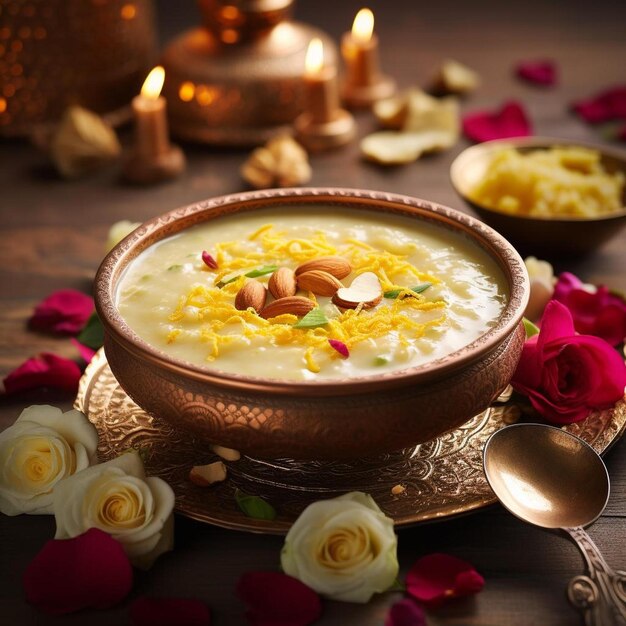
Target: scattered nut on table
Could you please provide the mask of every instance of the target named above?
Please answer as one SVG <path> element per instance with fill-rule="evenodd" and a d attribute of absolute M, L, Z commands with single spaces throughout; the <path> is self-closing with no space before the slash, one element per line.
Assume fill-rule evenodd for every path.
<path fill-rule="evenodd" d="M 227 461 L 238 461 L 241 457 L 240 451 L 233 449 L 229 448 L 219 445 L 215 444 L 211 446 L 211 450 L 217 455 L 223 459 Z"/>
<path fill-rule="evenodd" d="M 431 92 L 439 94 L 453 94 L 462 95 L 467 94 L 475 90 L 480 84 L 480 78 L 477 72 L 462 64 L 453 60 L 446 60 L 441 66 L 437 72 L 432 82 Z"/>
<path fill-rule="evenodd" d="M 306 183 L 311 179 L 312 171 L 308 161 L 308 155 L 304 148 L 292 138 L 288 136 L 280 136 L 270 140 L 264 147 L 255 149 L 241 168 L 241 175 L 249 184 L 258 189 L 268 188 L 277 186 L 282 187 L 296 186 Z"/>
<path fill-rule="evenodd" d="M 221 461 L 217 461 L 210 464 L 192 467 L 192 468 L 189 474 L 189 480 L 195 484 L 204 487 L 209 486 L 217 482 L 221 482 L 226 479 L 227 471 L 225 466 Z"/>

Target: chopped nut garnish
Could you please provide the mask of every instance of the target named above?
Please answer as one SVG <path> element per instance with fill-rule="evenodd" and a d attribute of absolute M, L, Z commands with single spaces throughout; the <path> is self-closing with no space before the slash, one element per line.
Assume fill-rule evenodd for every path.
<path fill-rule="evenodd" d="M 191 470 L 189 476 L 190 481 L 199 486 L 209 486 L 214 483 L 223 481 L 226 479 L 227 471 L 225 466 L 220 460 L 206 465 L 194 466 Z"/>
<path fill-rule="evenodd" d="M 391 493 L 394 495 L 399 495 L 405 492 L 406 488 L 402 485 L 398 484 L 393 487 L 392 486 Z"/>
<path fill-rule="evenodd" d="M 311 179 L 312 172 L 308 160 L 307 153 L 302 146 L 289 136 L 281 136 L 270 140 L 265 146 L 255 149 L 241 168 L 241 175 L 249 184 L 258 189 L 273 187 L 277 186 L 282 187 L 296 186 L 307 182 Z"/>
<path fill-rule="evenodd" d="M 211 450 L 217 455 L 223 459 L 227 461 L 238 461 L 241 457 L 240 451 L 233 449 L 229 448 L 215 444 L 211 446 Z"/>

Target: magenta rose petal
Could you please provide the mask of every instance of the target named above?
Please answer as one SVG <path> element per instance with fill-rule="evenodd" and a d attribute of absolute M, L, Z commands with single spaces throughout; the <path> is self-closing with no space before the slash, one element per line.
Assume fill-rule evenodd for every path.
<path fill-rule="evenodd" d="M 543 61 L 528 61 L 519 63 L 516 68 L 516 72 L 517 76 L 529 82 L 540 85 L 547 86 L 555 85 L 557 81 L 557 68 L 555 62 L 548 60 Z"/>
<path fill-rule="evenodd" d="M 426 618 L 423 609 L 411 599 L 405 598 L 395 603 L 388 612 L 383 626 L 427 626 Z"/>
<path fill-rule="evenodd" d="M 590 98 L 581 100 L 573 103 L 572 107 L 577 114 L 587 122 L 593 124 L 606 122 L 616 120 L 626 120 L 626 85 L 622 85 L 604 90 Z"/>
<path fill-rule="evenodd" d="M 22 392 L 44 387 L 54 388 L 73 393 L 77 391 L 82 371 L 74 361 L 49 353 L 42 353 L 36 357 L 30 358 L 7 375 L 3 380 L 5 392 L 9 394 Z"/>
<path fill-rule="evenodd" d="M 78 334 L 85 325 L 88 319 L 94 310 L 94 303 L 92 297 L 75 290 L 68 289 L 55 292 L 37 305 L 33 314 L 29 321 L 29 326 L 33 329 L 62 334 Z"/>
<path fill-rule="evenodd" d="M 439 553 L 435 553 L 420 558 L 412 567 L 407 575 L 406 582 L 406 590 L 412 597 L 430 607 L 436 607 L 451 599 L 477 593 L 484 587 L 484 579 L 473 567 L 470 563 L 450 555 Z"/>
<path fill-rule="evenodd" d="M 121 602 L 131 590 L 133 577 L 132 567 L 120 543 L 101 530 L 93 528 L 83 534 L 71 539 L 48 541 L 28 566 L 23 576 L 23 584 L 28 602 L 48 614 L 59 615 L 73 612 L 87 608 L 107 608 Z"/>
<path fill-rule="evenodd" d="M 130 607 L 129 612 L 132 626 L 209 626 L 211 622 L 210 609 L 205 603 L 197 599 L 185 598 L 150 598 L 143 596 L 135 600 Z"/>
<path fill-rule="evenodd" d="M 248 608 L 246 615 L 249 624 L 256 626 L 305 626 L 314 622 L 320 617 L 322 610 L 321 602 L 317 593 L 295 578 L 278 572 L 261 571 L 245 573 L 240 579 L 237 585 L 237 595 L 244 601 Z"/>
<path fill-rule="evenodd" d="M 467 137 L 476 142 L 481 142 L 504 138 L 532 135 L 532 128 L 528 117 L 522 105 L 515 101 L 509 101 L 496 111 L 480 111 L 466 115 L 463 119 L 463 130 Z"/>

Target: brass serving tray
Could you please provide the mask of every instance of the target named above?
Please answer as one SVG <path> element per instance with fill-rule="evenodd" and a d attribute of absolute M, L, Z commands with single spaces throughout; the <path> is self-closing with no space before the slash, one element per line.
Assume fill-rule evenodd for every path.
<path fill-rule="evenodd" d="M 131 447 L 140 450 L 148 475 L 160 476 L 171 485 L 176 495 L 176 511 L 190 518 L 228 528 L 262 533 L 285 534 L 302 510 L 313 501 L 353 490 L 361 490 L 371 494 L 384 512 L 393 519 L 398 527 L 450 517 L 485 507 L 497 501 L 484 476 L 482 465 L 482 452 L 485 442 L 493 432 L 519 419 L 522 411 L 515 404 L 497 403 L 456 430 L 410 450 L 349 462 L 304 462 L 285 459 L 273 461 L 259 460 L 243 457 L 240 461 L 228 463 L 228 480 L 210 487 L 199 487 L 189 481 L 188 475 L 192 466 L 208 463 L 217 459 L 208 446 L 186 432 L 176 430 L 170 424 L 148 415 L 127 396 L 111 372 L 104 351 L 100 350 L 88 366 L 81 380 L 75 407 L 84 412 L 99 431 L 98 459 L 105 462 Z M 582 422 L 565 427 L 602 453 L 623 434 L 626 427 L 626 403 L 623 399 L 612 409 L 594 413 Z M 236 488 L 265 498 L 277 509 L 278 517 L 270 521 L 253 519 L 245 516 L 236 505 L 234 494 Z M 396 484 L 405 488 L 402 494 L 393 495 L 391 491 Z"/>

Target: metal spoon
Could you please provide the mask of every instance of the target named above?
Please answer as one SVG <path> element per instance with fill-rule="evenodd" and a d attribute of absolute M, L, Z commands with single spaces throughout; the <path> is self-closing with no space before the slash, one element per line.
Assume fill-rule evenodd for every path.
<path fill-rule="evenodd" d="M 611 570 L 596 546 L 583 528 L 596 520 L 605 508 L 609 496 L 610 486 L 607 470 L 601 458 L 589 445 L 578 438 L 558 428 L 536 424 L 516 424 L 497 431 L 489 439 L 482 454 L 487 481 L 503 505 L 512 513 L 523 520 L 540 527 L 563 530 L 571 536 L 585 557 L 589 574 L 574 577 L 568 585 L 568 598 L 575 607 L 583 613 L 586 626 L 615 626 L 626 623 L 626 572 Z"/>

